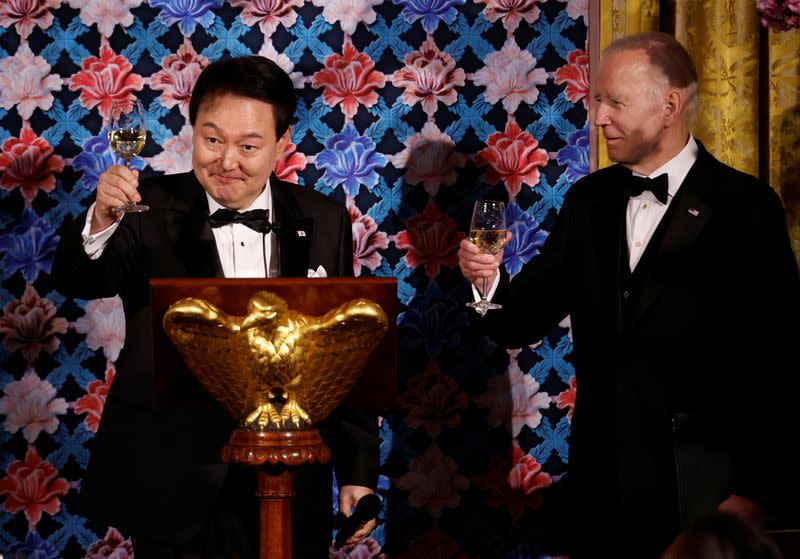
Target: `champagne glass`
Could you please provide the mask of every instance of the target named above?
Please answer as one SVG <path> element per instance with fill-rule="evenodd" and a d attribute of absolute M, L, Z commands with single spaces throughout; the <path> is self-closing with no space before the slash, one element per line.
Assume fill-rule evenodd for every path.
<path fill-rule="evenodd" d="M 144 114 L 141 104 L 134 96 L 129 99 L 121 101 L 115 101 L 112 105 L 108 126 L 108 138 L 111 149 L 125 161 L 127 167 L 130 168 L 130 161 L 143 149 L 147 134 Z M 116 212 L 120 213 L 127 212 L 141 212 L 149 210 L 149 206 L 135 203 L 131 200 L 121 206 L 112 209 Z"/>
<path fill-rule="evenodd" d="M 478 247 L 482 253 L 495 254 L 502 252 L 506 236 L 506 229 L 505 204 L 499 201 L 491 200 L 482 200 L 475 203 L 470 228 L 470 241 Z M 500 309 L 501 305 L 489 302 L 486 297 L 487 285 L 487 279 L 483 277 L 483 287 L 480 301 L 467 303 L 467 306 L 474 308 L 482 317 L 491 309 Z"/>

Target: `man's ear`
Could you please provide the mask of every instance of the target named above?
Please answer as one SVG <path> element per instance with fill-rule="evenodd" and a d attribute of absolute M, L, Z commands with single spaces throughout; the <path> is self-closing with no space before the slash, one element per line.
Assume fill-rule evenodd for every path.
<path fill-rule="evenodd" d="M 285 132 L 277 142 L 277 148 L 278 158 L 282 155 L 284 151 L 291 141 L 291 136 L 292 128 L 290 125 Z"/>
<path fill-rule="evenodd" d="M 675 124 L 683 113 L 685 108 L 686 101 L 685 96 L 685 92 L 677 89 L 672 89 L 667 94 L 664 107 L 665 115 L 665 126 L 669 127 Z"/>

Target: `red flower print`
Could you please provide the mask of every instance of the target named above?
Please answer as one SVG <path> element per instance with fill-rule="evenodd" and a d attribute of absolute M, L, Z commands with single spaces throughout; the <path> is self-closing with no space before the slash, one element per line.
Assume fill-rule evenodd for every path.
<path fill-rule="evenodd" d="M 346 41 L 343 50 L 343 55 L 335 54 L 329 55 L 325 61 L 325 68 L 312 76 L 312 86 L 316 88 L 324 86 L 323 99 L 326 104 L 332 107 L 341 103 L 341 108 L 346 118 L 351 120 L 356 113 L 360 103 L 369 108 L 376 104 L 379 99 L 375 89 L 385 86 L 385 78 L 384 74 L 374 69 L 375 63 L 366 53 L 359 53 L 350 41 Z"/>
<path fill-rule="evenodd" d="M 0 153 L 0 188 L 9 191 L 19 188 L 26 206 L 30 206 L 39 191 L 52 192 L 56 185 L 55 174 L 64 170 L 64 161 L 62 157 L 56 154 L 46 139 L 38 137 L 31 128 L 26 127 L 22 130 L 19 138 L 11 137 L 2 144 L 2 153 Z"/>
<path fill-rule="evenodd" d="M 428 367 L 420 374 L 414 376 L 409 379 L 407 391 L 398 396 L 398 406 L 407 412 L 407 423 L 414 429 L 423 424 L 426 432 L 432 440 L 437 439 L 441 431 L 441 427 L 456 428 L 460 423 L 460 412 L 467 409 L 469 399 L 466 393 L 459 390 L 459 386 L 455 379 L 447 375 L 442 374 L 435 362 L 431 361 Z"/>
<path fill-rule="evenodd" d="M 84 559 L 131 559 L 135 556 L 131 540 L 123 537 L 117 529 L 109 527 L 103 539 L 98 540 L 91 544 L 88 548 Z"/>
<path fill-rule="evenodd" d="M 13 352 L 21 349 L 24 357 L 29 366 L 37 357 L 43 349 L 48 353 L 53 353 L 60 347 L 60 340 L 55 334 L 64 334 L 67 329 L 67 322 L 65 318 L 55 316 L 57 310 L 50 300 L 40 297 L 32 284 L 28 284 L 21 299 L 12 301 L 5 306 L 4 313 L 0 319 L 0 333 L 5 336 L 3 343 L 6 350 Z"/>
<path fill-rule="evenodd" d="M 49 11 L 60 6 L 62 0 L 4 0 L 0 5 L 0 26 L 7 28 L 15 24 L 18 33 L 23 40 L 27 38 L 33 30 L 34 26 L 38 26 L 42 29 L 48 29 L 52 24 L 54 15 Z"/>
<path fill-rule="evenodd" d="M 425 113 L 432 116 L 436 112 L 437 105 L 440 101 L 446 105 L 452 105 L 457 101 L 455 86 L 463 86 L 465 82 L 465 73 L 463 69 L 457 67 L 454 59 L 447 53 L 439 50 L 434 41 L 430 35 L 418 50 L 405 56 L 405 67 L 395 72 L 392 81 L 393 85 L 405 89 L 402 100 L 407 104 L 412 106 L 420 101 Z"/>
<path fill-rule="evenodd" d="M 418 508 L 425 507 L 430 515 L 435 518 L 439 518 L 445 507 L 454 509 L 458 507 L 460 502 L 460 494 L 469 487 L 469 480 L 459 473 L 459 467 L 453 459 L 445 455 L 437 445 L 431 444 L 422 456 L 418 456 L 410 461 L 408 472 L 396 479 L 395 484 L 400 490 L 409 492 L 408 503 L 411 507 Z"/>
<path fill-rule="evenodd" d="M 501 20 L 504 27 L 508 33 L 514 33 L 522 19 L 529 23 L 532 23 L 539 19 L 540 10 L 536 4 L 536 0 L 477 0 L 478 3 L 487 4 L 483 11 L 484 15 L 488 21 L 493 22 Z"/>
<path fill-rule="evenodd" d="M 566 83 L 565 95 L 571 102 L 576 103 L 581 100 L 586 109 L 588 106 L 588 101 L 589 79 L 588 73 L 589 69 L 589 53 L 583 50 L 574 50 L 568 54 L 568 63 L 556 70 L 554 82 L 559 85 Z"/>
<path fill-rule="evenodd" d="M 163 91 L 158 100 L 164 107 L 171 108 L 177 105 L 183 116 L 188 118 L 188 108 L 192 90 L 200 73 L 210 62 L 207 58 L 197 53 L 189 40 L 186 38 L 175 54 L 164 57 L 162 61 L 162 69 L 152 75 L 150 79 L 150 87 L 155 90 Z"/>
<path fill-rule="evenodd" d="M 485 177 L 486 181 L 491 184 L 496 184 L 501 181 L 505 181 L 507 191 L 512 199 L 519 193 L 523 182 L 531 187 L 539 183 L 539 167 L 544 166 L 548 160 L 548 154 L 544 149 L 538 148 L 538 141 L 526 131 L 522 131 L 515 121 L 509 119 L 504 132 L 496 132 L 490 135 L 487 141 L 487 146 L 476 155 L 476 163 L 480 166 L 488 166 Z"/>
<path fill-rule="evenodd" d="M 557 398 L 557 407 L 560 409 L 568 408 L 567 419 L 571 423 L 574 411 L 574 406 L 576 398 L 577 384 L 576 377 L 574 374 L 570 379 L 569 384 L 569 388 L 559 394 Z"/>
<path fill-rule="evenodd" d="M 522 456 L 522 450 L 514 443 L 514 449 L 511 454 L 497 457 L 491 463 L 486 473 L 479 477 L 475 484 L 480 488 L 488 492 L 485 503 L 492 508 L 507 508 L 511 516 L 512 524 L 516 525 L 526 509 L 536 509 L 542 506 L 543 500 L 542 492 L 534 490 L 529 493 L 525 491 L 525 485 L 521 484 L 516 487 L 512 486 L 512 473 L 518 466 L 517 462 Z M 536 474 L 528 487 L 543 483 L 544 478 L 552 480 L 548 474 L 542 473 L 542 480 L 535 480 Z M 524 476 L 526 466 L 520 466 L 519 475 Z M 535 468 L 532 463 L 529 467 Z M 545 482 L 548 486 L 552 483 Z"/>
<path fill-rule="evenodd" d="M 418 134 L 410 135 L 404 140 L 407 149 L 395 155 L 393 163 L 396 168 L 406 168 L 405 181 L 412 184 L 423 184 L 425 191 L 432 196 L 436 196 L 441 185 L 452 185 L 456 183 L 457 177 L 456 167 L 463 167 L 467 160 L 466 156 L 456 150 L 456 144 L 449 135 L 440 131 L 434 122 L 428 120 Z"/>
<path fill-rule="evenodd" d="M 82 106 L 90 110 L 99 105 L 99 112 L 104 118 L 108 119 L 113 101 L 130 101 L 134 98 L 132 92 L 142 90 L 144 83 L 142 77 L 137 74 L 132 73 L 132 66 L 126 58 L 120 55 L 116 55 L 105 39 L 101 45 L 99 58 L 92 56 L 85 58 L 82 63 L 82 70 L 75 74 L 70 79 L 69 90 L 74 91 L 81 90 L 80 101 Z"/>
<path fill-rule="evenodd" d="M 425 534 L 412 540 L 411 544 L 407 551 L 397 559 L 452 559 L 463 556 L 457 555 L 460 549 L 458 542 L 451 537 L 439 527 L 435 520 L 430 530 Z"/>
<path fill-rule="evenodd" d="M 347 197 L 347 208 L 350 215 L 353 235 L 353 261 L 354 275 L 357 277 L 361 275 L 361 267 L 365 266 L 373 271 L 379 267 L 383 258 L 379 250 L 388 248 L 388 235 L 384 232 L 378 230 L 378 226 L 374 219 L 368 215 L 362 214 L 352 197 Z"/>
<path fill-rule="evenodd" d="M 265 37 L 270 37 L 280 23 L 287 29 L 295 23 L 297 16 L 294 8 L 302 6 L 302 0 L 229 0 L 232 6 L 243 8 L 240 17 L 243 23 L 251 27 L 258 24 Z"/>
<path fill-rule="evenodd" d="M 66 495 L 69 489 L 69 484 L 64 478 L 58 477 L 59 471 L 48 461 L 43 461 L 38 454 L 33 446 L 29 446 L 24 461 L 16 461 L 9 465 L 6 471 L 6 476 L 0 480 L 0 496 L 6 496 L 4 507 L 7 512 L 15 514 L 23 510 L 28 522 L 30 532 L 40 520 L 43 512 L 52 516 L 58 513 L 60 509 L 60 496 Z"/>
<path fill-rule="evenodd" d="M 530 495 L 535 492 L 552 484 L 552 479 L 548 473 L 542 471 L 542 467 L 531 455 L 523 453 L 518 444 L 514 444 L 512 458 L 513 464 L 508 476 L 508 484 L 514 489 L 522 492 L 526 495 Z"/>
<path fill-rule="evenodd" d="M 297 151 L 297 146 L 290 141 L 281 156 L 276 162 L 274 170 L 276 177 L 287 182 L 298 184 L 298 171 L 302 171 L 306 168 L 307 162 L 305 155 Z"/>
<path fill-rule="evenodd" d="M 75 401 L 74 410 L 76 414 L 87 413 L 84 423 L 87 429 L 96 434 L 98 427 L 108 393 L 115 376 L 115 369 L 112 363 L 108 361 L 108 368 L 105 373 L 105 380 L 95 380 L 90 382 L 87 386 L 87 394 Z"/>
<path fill-rule="evenodd" d="M 452 268 L 457 264 L 457 254 L 459 242 L 467 235 L 458 230 L 455 221 L 448 215 L 440 211 L 431 199 L 423 212 L 417 214 L 408 220 L 406 230 L 402 230 L 396 235 L 395 244 L 399 249 L 408 249 L 405 258 L 406 263 L 410 268 L 415 269 L 420 265 L 424 265 L 426 275 L 431 279 L 435 278 L 439 273 L 442 265 Z"/>

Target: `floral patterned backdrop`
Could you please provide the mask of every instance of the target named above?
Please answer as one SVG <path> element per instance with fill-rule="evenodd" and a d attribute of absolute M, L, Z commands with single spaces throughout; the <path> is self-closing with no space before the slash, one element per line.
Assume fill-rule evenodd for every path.
<path fill-rule="evenodd" d="M 462 305 L 469 293 L 456 265 L 457 246 L 468 228 L 473 201 L 485 197 L 506 198 L 513 239 L 504 263 L 512 275 L 537 254 L 572 182 L 588 172 L 587 89 L 587 0 L 185 0 L 3 0 L 0 4 L 0 332 L 0 412 L 2 419 L 0 550 L 6 557 L 131 557 L 130 537 L 111 527 L 93 524 L 75 513 L 75 501 L 125 334 L 119 298 L 89 301 L 65 299 L 48 282 L 59 227 L 91 204 L 98 175 L 114 161 L 103 126 L 112 100 L 135 94 L 144 102 L 150 135 L 143 153 L 132 163 L 145 175 L 190 169 L 191 130 L 187 123 L 188 98 L 198 74 L 212 59 L 254 53 L 273 58 L 290 74 L 301 95 L 290 148 L 277 167 L 278 175 L 332 196 L 349 207 L 354 233 L 355 275 L 396 276 L 401 304 L 398 400 L 382 420 L 382 522 L 370 540 L 338 557 L 536 557 L 559 550 L 546 547 L 564 525 L 558 482 L 567 469 L 567 440 L 576 389 L 567 319 L 538 344 L 508 353 L 495 347 L 473 329 L 473 313 Z"/>

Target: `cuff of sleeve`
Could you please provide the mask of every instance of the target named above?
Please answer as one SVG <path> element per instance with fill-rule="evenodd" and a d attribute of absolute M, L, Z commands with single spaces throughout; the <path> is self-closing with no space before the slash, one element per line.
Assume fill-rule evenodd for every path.
<path fill-rule="evenodd" d="M 105 229 L 94 234 L 90 234 L 95 205 L 94 202 L 88 210 L 85 224 L 81 234 L 84 251 L 91 260 L 95 260 L 100 257 L 111 236 L 119 225 L 121 218 Z"/>

